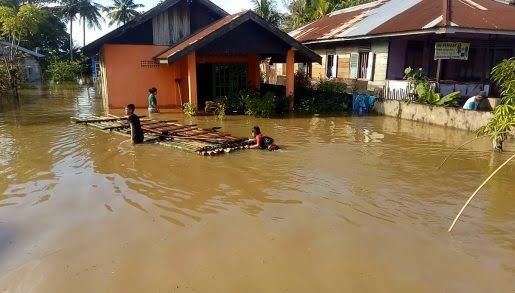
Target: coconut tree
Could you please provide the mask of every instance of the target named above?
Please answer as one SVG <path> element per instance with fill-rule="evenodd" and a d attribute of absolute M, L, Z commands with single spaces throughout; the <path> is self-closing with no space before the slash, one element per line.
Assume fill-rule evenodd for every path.
<path fill-rule="evenodd" d="M 141 14 L 136 10 L 139 8 L 145 7 L 141 4 L 137 4 L 132 0 L 114 0 L 112 6 L 105 7 L 105 12 L 107 12 L 110 20 L 109 25 L 119 24 L 123 25 L 130 21 Z"/>
<path fill-rule="evenodd" d="M 60 13 L 61 15 L 69 21 L 70 39 L 70 60 L 73 60 L 73 21 L 77 18 L 75 17 L 79 14 L 80 6 L 80 0 L 61 0 Z"/>
<path fill-rule="evenodd" d="M 101 23 L 104 19 L 99 11 L 105 10 L 105 7 L 97 3 L 90 0 L 80 0 L 79 7 L 79 14 L 82 19 L 83 31 L 83 47 L 86 43 L 86 25 L 91 29 L 101 29 Z"/>
<path fill-rule="evenodd" d="M 277 11 L 277 6 L 274 0 L 251 0 L 254 5 L 254 12 L 255 12 L 266 20 L 266 21 L 275 26 L 278 27 L 281 21 L 281 14 Z"/>
<path fill-rule="evenodd" d="M 311 2 L 310 6 L 312 15 L 314 19 L 319 19 L 335 10 L 335 6 L 336 6 L 334 2 L 330 0 L 311 0 Z"/>

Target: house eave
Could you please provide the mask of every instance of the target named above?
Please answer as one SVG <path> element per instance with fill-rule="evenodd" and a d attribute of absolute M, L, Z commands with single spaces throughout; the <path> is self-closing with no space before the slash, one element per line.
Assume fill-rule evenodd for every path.
<path fill-rule="evenodd" d="M 304 45 L 324 44 L 336 42 L 352 41 L 359 40 L 365 40 L 379 38 L 383 38 L 403 36 L 417 35 L 438 34 L 470 33 L 475 34 L 483 34 L 500 35 L 515 36 L 515 31 L 490 30 L 486 29 L 463 28 L 457 27 L 447 27 L 445 28 L 435 28 L 422 30 L 402 32 L 386 33 L 384 34 L 366 35 L 337 38 L 314 40 L 303 42 Z"/>

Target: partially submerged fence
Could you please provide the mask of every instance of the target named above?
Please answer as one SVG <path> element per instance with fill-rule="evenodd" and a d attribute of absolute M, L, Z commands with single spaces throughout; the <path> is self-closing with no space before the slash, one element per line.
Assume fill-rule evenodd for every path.
<path fill-rule="evenodd" d="M 490 92 L 490 85 L 481 83 L 443 81 L 439 83 L 430 82 L 432 88 L 434 89 L 438 88 L 438 92 L 444 96 L 454 92 L 459 91 L 462 97 L 468 97 L 480 94 L 481 91 L 485 91 L 488 95 Z M 406 80 L 387 80 L 382 92 L 382 98 L 386 100 L 401 100 L 414 101 L 416 98 L 414 89 Z"/>

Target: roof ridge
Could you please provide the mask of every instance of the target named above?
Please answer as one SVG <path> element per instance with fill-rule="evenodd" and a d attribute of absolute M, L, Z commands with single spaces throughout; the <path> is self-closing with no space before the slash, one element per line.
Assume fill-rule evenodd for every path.
<path fill-rule="evenodd" d="M 117 36 L 124 33 L 126 29 L 130 29 L 133 25 L 137 25 L 143 20 L 147 21 L 152 18 L 154 13 L 157 11 L 161 11 L 165 9 L 168 9 L 180 3 L 183 0 L 165 0 L 139 15 L 132 20 L 121 26 L 107 33 L 99 38 L 88 44 L 82 48 L 83 51 L 87 51 L 96 43 L 100 42 L 105 39 L 109 39 L 110 37 Z M 209 0 L 198 0 L 198 3 L 206 5 L 213 11 L 218 12 L 223 19 L 230 14 L 228 13 L 213 2 Z"/>
<path fill-rule="evenodd" d="M 334 11 L 327 15 L 331 16 L 340 14 L 345 13 L 352 12 L 358 10 L 369 8 L 372 8 L 376 6 L 380 3 L 382 2 L 391 1 L 389 0 L 378 0 L 374 1 L 357 5 L 341 9 L 337 10 Z"/>

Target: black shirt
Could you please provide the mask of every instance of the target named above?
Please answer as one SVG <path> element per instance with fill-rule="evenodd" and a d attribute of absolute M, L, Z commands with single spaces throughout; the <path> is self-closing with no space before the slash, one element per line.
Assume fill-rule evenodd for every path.
<path fill-rule="evenodd" d="M 127 119 L 127 122 L 131 125 L 133 130 L 132 135 L 132 140 L 134 144 L 142 143 L 144 139 L 144 136 L 139 117 L 135 114 L 134 113 L 130 115 L 129 115 Z"/>

